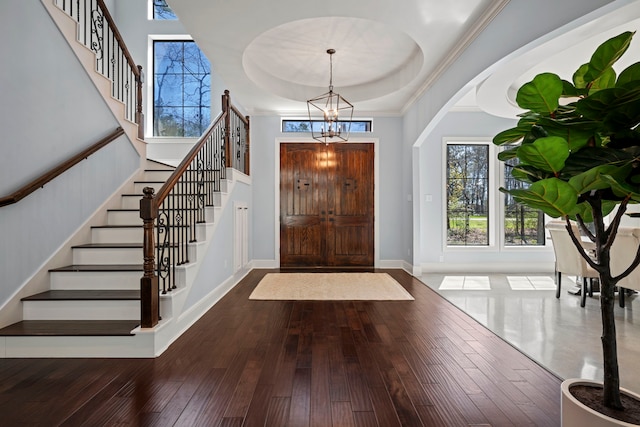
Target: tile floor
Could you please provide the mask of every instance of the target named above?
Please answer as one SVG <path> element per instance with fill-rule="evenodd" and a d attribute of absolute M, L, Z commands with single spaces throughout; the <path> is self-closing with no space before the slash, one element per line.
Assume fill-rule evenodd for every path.
<path fill-rule="evenodd" d="M 511 274 L 463 275 L 425 274 L 420 278 L 423 282 L 524 353 L 562 378 L 586 378 L 602 380 L 602 360 L 600 338 L 601 332 L 598 294 L 587 298 L 586 307 L 580 308 L 580 297 L 567 293 L 576 277 L 563 276 L 561 297 L 555 299 L 555 283 L 552 275 L 515 275 Z M 622 386 L 640 393 L 640 299 L 637 294 L 627 298 L 625 309 L 616 305 L 619 363 Z"/>

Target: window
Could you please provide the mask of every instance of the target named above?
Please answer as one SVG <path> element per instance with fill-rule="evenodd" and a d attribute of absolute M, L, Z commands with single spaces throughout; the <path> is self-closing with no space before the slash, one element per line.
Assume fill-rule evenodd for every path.
<path fill-rule="evenodd" d="M 504 198 L 504 242 L 505 246 L 540 245 L 545 245 L 544 213 L 539 210 L 535 210 L 527 206 L 516 203 L 511 195 L 505 193 Z M 511 167 L 518 162 L 514 159 L 510 159 L 504 163 L 504 187 L 509 190 L 514 189 L 525 189 L 529 185 L 515 179 L 511 175 Z"/>
<path fill-rule="evenodd" d="M 154 41 L 153 48 L 154 67 L 153 96 L 153 136 L 190 137 L 200 137 L 209 125 L 211 120 L 210 109 L 210 65 L 208 60 L 193 41 L 177 40 L 179 41 Z"/>
<path fill-rule="evenodd" d="M 284 119 L 282 122 L 282 132 L 311 132 L 310 123 L 314 126 L 314 131 L 319 132 L 321 131 L 321 127 L 325 122 L 318 120 L 312 120 L 311 122 L 307 119 Z M 372 120 L 357 120 L 351 122 L 350 132 L 354 133 L 363 132 L 371 132 L 372 124 Z M 343 126 L 349 122 L 343 122 L 339 121 L 337 122 Z"/>
<path fill-rule="evenodd" d="M 177 20 L 178 18 L 167 4 L 165 0 L 152 0 L 153 12 L 153 20 Z"/>
<path fill-rule="evenodd" d="M 489 146 L 485 144 L 456 144 L 447 144 L 446 177 L 447 199 L 446 225 L 447 229 L 447 246 L 489 245 Z"/>
<path fill-rule="evenodd" d="M 515 180 L 511 174 L 511 167 L 517 163 L 517 158 L 504 162 L 498 160 L 496 154 L 497 148 L 490 142 L 450 140 L 446 142 L 446 216 L 446 246 L 451 247 L 478 246 L 496 246 L 500 244 L 504 247 L 545 246 L 545 217 L 543 212 L 516 203 L 512 196 L 496 191 L 501 185 L 507 189 L 526 188 L 528 184 Z"/>

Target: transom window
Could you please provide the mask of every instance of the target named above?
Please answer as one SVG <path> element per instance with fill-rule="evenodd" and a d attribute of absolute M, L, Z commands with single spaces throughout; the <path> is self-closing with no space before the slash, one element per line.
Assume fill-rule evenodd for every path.
<path fill-rule="evenodd" d="M 320 120 L 296 119 L 282 119 L 282 132 L 311 132 L 311 127 L 312 125 L 315 132 L 320 132 L 325 122 Z M 351 122 L 350 132 L 354 133 L 367 132 L 371 132 L 372 124 L 372 120 L 356 120 Z M 346 126 L 348 122 L 338 121 L 338 125 L 343 126 L 344 131 L 346 131 Z"/>
<path fill-rule="evenodd" d="M 172 41 L 159 41 L 154 41 L 154 80 L 153 132 L 153 136 L 190 137 L 199 137 L 209 125 L 211 120 L 210 107 L 210 65 L 208 60 L 198 47 L 195 42 L 182 40 Z"/>

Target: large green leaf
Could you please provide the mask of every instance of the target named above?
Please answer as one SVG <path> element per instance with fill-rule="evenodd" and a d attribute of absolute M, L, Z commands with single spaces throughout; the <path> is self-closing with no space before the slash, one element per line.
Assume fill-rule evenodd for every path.
<path fill-rule="evenodd" d="M 565 97 L 577 97 L 584 94 L 584 91 L 582 91 L 575 87 L 571 82 L 564 80 L 562 80 L 563 85 L 563 89 L 562 96 Z"/>
<path fill-rule="evenodd" d="M 522 182 L 531 183 L 535 182 L 538 179 L 534 179 L 537 177 L 531 175 L 524 170 L 520 167 L 516 168 L 512 168 L 511 171 L 511 176 L 517 180 Z"/>
<path fill-rule="evenodd" d="M 530 183 L 551 177 L 552 175 L 548 173 L 544 172 L 537 168 L 529 165 L 518 164 L 511 168 L 511 175 L 517 180 Z"/>
<path fill-rule="evenodd" d="M 494 144 L 497 145 L 509 144 L 517 142 L 521 140 L 527 132 L 529 130 L 525 128 L 515 127 L 501 132 L 494 136 L 493 141 Z"/>
<path fill-rule="evenodd" d="M 627 85 L 628 83 L 635 82 L 636 87 L 639 83 L 640 79 L 640 62 L 636 62 L 625 69 L 620 74 L 616 83 L 616 87 L 621 87 Z"/>
<path fill-rule="evenodd" d="M 634 157 L 633 153 L 627 150 L 619 149 L 613 149 L 605 147 L 587 147 L 571 155 L 565 163 L 565 167 L 562 172 L 567 175 L 574 176 L 578 175 L 584 172 L 600 166 L 607 165 L 622 166 L 632 161 Z"/>
<path fill-rule="evenodd" d="M 593 82 L 598 79 L 622 56 L 629 46 L 634 33 L 632 32 L 625 32 L 608 40 L 601 44 L 595 51 L 592 56 L 588 66 L 588 72 L 583 76 L 588 85 L 588 83 Z"/>
<path fill-rule="evenodd" d="M 615 195 L 621 198 L 629 198 L 636 202 L 640 202 L 640 187 L 630 185 L 630 184 L 621 181 L 610 175 L 603 175 L 603 179 L 607 180 L 609 184 Z"/>
<path fill-rule="evenodd" d="M 587 202 L 583 202 L 576 205 L 575 209 L 573 210 L 569 216 L 571 220 L 577 220 L 577 215 L 580 215 L 581 219 L 586 223 L 590 223 L 593 222 L 593 214 L 592 207 Z M 601 206 L 602 216 L 605 216 L 611 213 L 615 208 L 617 204 L 616 202 L 608 201 L 602 201 Z"/>
<path fill-rule="evenodd" d="M 524 163 L 530 165 L 547 172 L 557 173 L 565 167 L 565 160 L 570 156 L 569 145 L 565 139 L 558 137 L 545 137 L 537 139 L 534 143 L 523 145 L 518 148 L 517 155 L 520 160 Z"/>
<path fill-rule="evenodd" d="M 611 185 L 608 179 L 605 179 L 604 176 L 613 176 L 622 181 L 624 180 L 633 169 L 630 163 L 622 167 L 620 167 L 613 165 L 604 165 L 593 168 L 573 177 L 569 180 L 569 184 L 572 185 L 579 195 L 595 190 L 610 188 Z"/>
<path fill-rule="evenodd" d="M 589 95 L 603 89 L 611 88 L 616 86 L 616 79 L 617 75 L 613 68 L 609 68 L 604 70 L 601 76 L 592 82 L 592 84 L 589 89 Z"/>
<path fill-rule="evenodd" d="M 589 64 L 585 63 L 580 66 L 573 75 L 573 82 L 575 86 L 578 90 L 586 88 L 589 82 L 586 80 L 585 76 L 588 72 L 589 68 Z"/>
<path fill-rule="evenodd" d="M 533 208 L 541 210 L 548 215 L 555 218 L 568 215 L 574 210 L 577 202 L 577 194 L 574 188 L 566 182 L 556 178 L 550 178 L 535 182 L 527 189 L 507 190 L 501 187 L 501 191 L 511 194 L 517 202 Z"/>
<path fill-rule="evenodd" d="M 547 132 L 549 136 L 555 136 L 563 138 L 569 143 L 569 148 L 571 152 L 577 152 L 591 142 L 598 129 L 599 124 L 595 122 L 582 119 L 574 119 L 576 118 L 566 119 L 562 118 L 556 119 L 550 117 L 540 118 L 540 123 Z"/>
<path fill-rule="evenodd" d="M 501 151 L 498 155 L 498 159 L 501 161 L 505 161 L 517 158 L 517 151 L 519 147 L 515 147 L 513 148 L 509 148 L 511 149 Z"/>
<path fill-rule="evenodd" d="M 558 101 L 563 92 L 563 84 L 561 79 L 556 74 L 550 73 L 543 73 L 536 76 L 532 81 L 525 84 L 520 88 L 517 94 L 516 99 L 517 104 L 522 108 L 530 110 L 540 114 L 551 115 L 558 107 Z"/>
<path fill-rule="evenodd" d="M 621 88 L 609 88 L 594 93 L 578 101 L 576 105 L 577 112 L 590 120 L 602 121 L 613 108 L 623 102 L 623 98 L 628 94 L 628 91 Z"/>

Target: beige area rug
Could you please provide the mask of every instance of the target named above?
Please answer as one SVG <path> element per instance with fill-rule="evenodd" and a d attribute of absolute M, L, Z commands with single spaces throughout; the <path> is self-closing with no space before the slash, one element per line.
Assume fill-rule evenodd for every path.
<path fill-rule="evenodd" d="M 415 300 L 395 279 L 386 273 L 268 273 L 258 284 L 248 299 L 257 300 L 375 300 L 379 301 L 402 300 Z"/>

